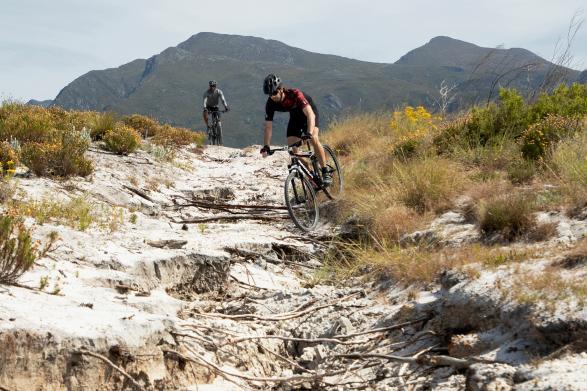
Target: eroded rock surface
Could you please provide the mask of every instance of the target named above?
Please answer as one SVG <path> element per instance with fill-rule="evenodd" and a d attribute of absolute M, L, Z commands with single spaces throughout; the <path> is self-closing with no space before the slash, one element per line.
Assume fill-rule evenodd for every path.
<path fill-rule="evenodd" d="M 91 151 L 97 170 L 91 179 L 60 182 L 36 178 L 20 178 L 21 200 L 47 198 L 66 200 L 80 196 L 115 218 L 81 231 L 53 221 L 40 225 L 28 219 L 38 239 L 55 230 L 60 238 L 55 249 L 20 280 L 21 286 L 0 286 L 0 389 L 19 390 L 343 390 L 360 389 L 383 390 L 436 390 L 583 389 L 587 309 L 571 295 L 557 299 L 555 307 L 543 300 L 521 302 L 520 276 L 542 274 L 555 265 L 574 277 L 586 275 L 585 262 L 559 256 L 560 248 L 585 235 L 587 223 L 559 215 L 542 216 L 558 223 L 559 236 L 541 247 L 542 255 L 524 262 L 463 270 L 446 270 L 437 283 L 420 290 L 392 281 L 373 285 L 351 280 L 341 287 L 313 283 L 333 228 L 326 222 L 315 235 L 302 235 L 288 219 L 199 221 L 228 214 L 225 209 L 201 206 L 208 204 L 281 205 L 287 163 L 283 155 L 259 160 L 256 150 L 209 147 L 201 154 L 183 150 L 174 163 L 157 162 L 143 151 L 127 158 Z M 406 236 L 406 241 L 453 247 L 479 241 L 479 233 L 458 212 L 449 212 L 436 219 L 428 229 Z"/>

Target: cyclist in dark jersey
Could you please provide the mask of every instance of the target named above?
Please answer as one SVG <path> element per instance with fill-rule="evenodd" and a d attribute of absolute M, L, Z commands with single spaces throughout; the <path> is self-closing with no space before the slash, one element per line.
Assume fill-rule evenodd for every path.
<path fill-rule="evenodd" d="M 318 162 L 322 168 L 322 182 L 327 186 L 331 184 L 332 178 L 330 173 L 326 166 L 326 158 L 324 150 L 318 136 L 319 130 L 319 113 L 311 97 L 298 89 L 293 89 L 287 88 L 281 83 L 281 79 L 273 74 L 269 74 L 264 81 L 263 89 L 265 94 L 269 95 L 266 105 L 264 137 L 264 145 L 260 152 L 265 158 L 270 149 L 270 145 L 272 133 L 272 123 L 275 111 L 291 113 L 287 128 L 287 138 L 288 146 L 300 140 L 301 136 L 305 133 L 312 137 L 310 140 L 318 158 Z"/>

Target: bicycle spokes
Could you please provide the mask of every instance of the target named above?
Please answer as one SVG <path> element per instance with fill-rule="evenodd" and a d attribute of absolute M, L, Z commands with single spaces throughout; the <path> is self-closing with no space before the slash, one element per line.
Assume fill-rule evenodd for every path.
<path fill-rule="evenodd" d="M 299 172 L 292 171 L 288 177 L 285 184 L 285 199 L 288 210 L 295 224 L 300 228 L 307 231 L 312 230 L 316 225 L 318 221 L 318 207 L 316 201 L 315 194 L 309 182 Z"/>

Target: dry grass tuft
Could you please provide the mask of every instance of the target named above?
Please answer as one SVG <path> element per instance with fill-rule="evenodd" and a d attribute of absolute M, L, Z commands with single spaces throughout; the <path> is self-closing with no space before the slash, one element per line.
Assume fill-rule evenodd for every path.
<path fill-rule="evenodd" d="M 533 306 L 541 306 L 553 314 L 563 301 L 575 301 L 580 308 L 584 307 L 587 296 L 587 284 L 584 279 L 584 276 L 575 276 L 555 267 L 548 267 L 538 272 L 530 272 L 524 273 L 524 277 L 517 277 L 506 293 L 506 295 L 517 302 Z"/>
<path fill-rule="evenodd" d="M 342 251 L 327 255 L 324 265 L 315 275 L 314 282 L 329 282 L 334 283 L 345 280 L 353 276 L 362 276 L 371 280 L 376 279 L 387 278 L 405 285 L 416 284 L 427 284 L 435 282 L 440 274 L 444 271 L 452 269 L 462 269 L 473 276 L 475 269 L 467 266 L 476 264 L 488 267 L 497 267 L 508 264 L 527 261 L 537 255 L 531 250 L 512 250 L 478 244 L 454 248 L 432 249 L 424 247 L 412 247 L 404 248 L 389 242 L 378 241 L 376 246 L 367 243 L 341 244 Z"/>
<path fill-rule="evenodd" d="M 527 234 L 537 225 L 533 215 L 534 209 L 534 200 L 530 197 L 526 195 L 513 193 L 498 197 L 487 201 L 480 204 L 478 213 L 479 219 L 478 221 L 481 232 L 488 236 L 495 234 L 499 234 L 502 238 L 508 241 L 512 241 Z"/>
<path fill-rule="evenodd" d="M 463 170 L 458 164 L 442 158 L 431 157 L 404 163 L 395 161 L 390 172 L 390 181 L 395 190 L 397 199 L 404 205 L 421 214 L 429 211 L 438 212 L 444 211 L 451 206 L 454 197 L 462 191 L 467 181 L 466 175 Z"/>
<path fill-rule="evenodd" d="M 576 243 L 575 247 L 566 254 L 563 259 L 553 264 L 553 266 L 559 267 L 567 269 L 573 269 L 587 266 L 587 238 L 584 238 Z"/>

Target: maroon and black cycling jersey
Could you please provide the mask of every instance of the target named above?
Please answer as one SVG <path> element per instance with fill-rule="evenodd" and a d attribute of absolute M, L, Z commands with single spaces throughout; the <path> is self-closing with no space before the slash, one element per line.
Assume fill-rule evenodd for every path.
<path fill-rule="evenodd" d="M 301 113 L 305 116 L 302 111 L 306 106 L 310 105 L 317 116 L 317 110 L 313 102 L 311 97 L 305 94 L 298 89 L 285 89 L 285 98 L 280 102 L 275 102 L 269 97 L 266 104 L 266 108 L 265 121 L 273 121 L 274 114 L 276 111 L 283 112 L 290 112 L 292 115 Z"/>

